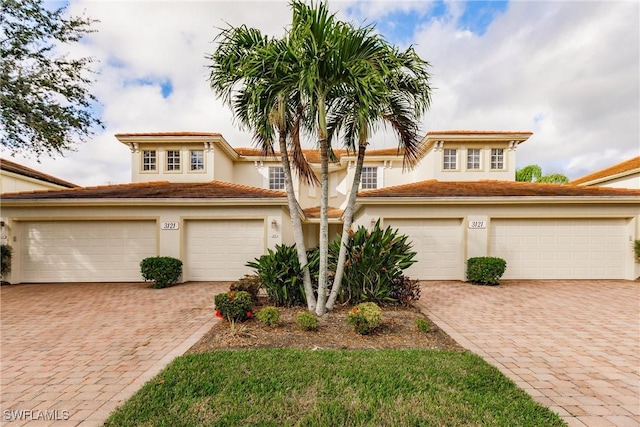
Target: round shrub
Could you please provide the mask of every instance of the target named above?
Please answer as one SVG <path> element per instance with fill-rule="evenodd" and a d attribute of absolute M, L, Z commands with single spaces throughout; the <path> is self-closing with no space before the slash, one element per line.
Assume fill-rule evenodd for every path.
<path fill-rule="evenodd" d="M 318 318 L 310 312 L 302 312 L 297 315 L 296 320 L 297 325 L 304 331 L 313 331 L 317 330 L 318 326 Z"/>
<path fill-rule="evenodd" d="M 467 259 L 467 280 L 475 284 L 488 285 L 499 285 L 499 281 L 506 269 L 506 260 L 496 257 L 475 257 Z"/>
<path fill-rule="evenodd" d="M 264 324 L 271 327 L 275 327 L 278 322 L 280 314 L 276 308 L 272 306 L 268 306 L 263 308 L 256 313 L 257 319 Z"/>
<path fill-rule="evenodd" d="M 229 321 L 244 321 L 253 316 L 253 299 L 249 293 L 244 291 L 230 292 L 216 295 L 214 299 L 216 308 L 216 316 L 227 319 Z"/>
<path fill-rule="evenodd" d="M 377 328 L 382 324 L 382 312 L 379 306 L 371 301 L 366 303 L 362 303 L 354 307 L 349 313 L 347 317 L 347 321 L 354 329 L 358 333 L 362 335 L 368 334 Z"/>
<path fill-rule="evenodd" d="M 141 274 L 145 281 L 153 281 L 154 283 L 153 287 L 159 289 L 175 284 L 179 279 L 182 274 L 182 268 L 183 264 L 181 260 L 170 257 L 150 257 L 142 260 L 140 264 Z"/>

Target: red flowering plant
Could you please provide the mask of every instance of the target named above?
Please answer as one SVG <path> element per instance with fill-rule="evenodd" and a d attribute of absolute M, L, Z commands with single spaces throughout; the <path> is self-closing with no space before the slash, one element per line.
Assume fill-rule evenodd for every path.
<path fill-rule="evenodd" d="M 230 322 L 241 321 L 245 321 L 253 316 L 253 298 L 248 292 L 242 291 L 233 291 L 216 295 L 214 299 L 216 308 L 216 317 L 227 319 Z"/>

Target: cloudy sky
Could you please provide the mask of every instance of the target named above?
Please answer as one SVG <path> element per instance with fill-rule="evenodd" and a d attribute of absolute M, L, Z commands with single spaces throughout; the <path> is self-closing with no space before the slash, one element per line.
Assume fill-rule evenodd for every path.
<path fill-rule="evenodd" d="M 432 67 L 434 93 L 432 107 L 422 123 L 422 131 L 462 129 L 532 131 L 533 136 L 517 149 L 518 168 L 530 164 L 541 164 L 544 173 L 562 173 L 573 179 L 640 154 L 640 7 L 638 1 L 405 1 L 399 0 L 329 1 L 330 8 L 342 19 L 372 25 L 391 42 L 403 48 L 411 44 Z M 220 27 L 246 24 L 278 37 L 292 18 L 287 1 L 104 1 L 70 0 L 68 11 L 74 15 L 83 14 L 100 21 L 93 26 L 97 32 L 84 39 L 82 44 L 65 48 L 72 54 L 96 58 L 94 92 L 100 101 L 99 112 L 107 127 L 62 159 L 13 157 L 5 149 L 0 155 L 79 185 L 98 185 L 130 182 L 130 151 L 113 136 L 120 132 L 195 131 L 220 132 L 233 147 L 251 146 L 250 134 L 236 128 L 229 110 L 208 88 L 206 56 L 216 48 L 212 42 Z M 393 138 L 381 134 L 371 142 L 373 148 L 395 146 Z"/>

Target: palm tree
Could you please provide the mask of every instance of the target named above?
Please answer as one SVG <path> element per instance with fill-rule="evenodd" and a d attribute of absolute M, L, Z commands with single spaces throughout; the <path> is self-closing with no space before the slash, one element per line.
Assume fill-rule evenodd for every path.
<path fill-rule="evenodd" d="M 332 310 L 339 293 L 344 270 L 349 231 L 352 225 L 357 192 L 359 187 L 364 159 L 369 136 L 375 131 L 378 123 L 390 124 L 399 141 L 399 150 L 403 151 L 404 168 L 412 168 L 418 159 L 420 146 L 419 121 L 423 113 L 429 108 L 431 101 L 431 89 L 429 85 L 430 76 L 427 70 L 429 64 L 420 58 L 411 47 L 403 52 L 399 52 L 381 40 L 387 52 L 375 72 L 382 71 L 384 84 L 374 103 L 369 103 L 362 99 L 354 92 L 342 93 L 333 103 L 334 108 L 330 117 L 329 136 L 332 137 L 342 129 L 343 141 L 349 150 L 358 150 L 354 176 L 346 207 L 343 216 L 343 229 L 340 250 L 330 296 L 327 302 L 327 309 Z"/>
<path fill-rule="evenodd" d="M 300 92 L 296 90 L 297 84 L 297 72 L 295 59 L 286 40 L 269 39 L 261 34 L 259 30 L 243 26 L 223 30 L 218 37 L 219 45 L 213 54 L 208 58 L 212 60 L 210 79 L 210 85 L 214 92 L 232 108 L 235 118 L 241 126 L 252 130 L 254 141 L 261 149 L 265 156 L 274 154 L 273 141 L 277 134 L 279 149 L 285 177 L 285 187 L 299 263 L 303 268 L 303 279 L 308 309 L 312 312 L 316 306 L 315 298 L 307 265 L 308 261 L 301 221 L 298 211 L 299 206 L 294 191 L 287 141 L 291 149 L 294 166 L 301 178 L 312 186 L 317 178 L 304 158 L 300 144 L 300 123 L 304 109 L 300 101 Z"/>
<path fill-rule="evenodd" d="M 553 183 L 556 184 L 567 184 L 569 180 L 565 175 L 557 173 L 546 175 L 542 175 L 542 168 L 538 165 L 528 165 L 516 171 L 516 181 L 521 182 Z"/>
<path fill-rule="evenodd" d="M 385 85 L 389 82 L 384 78 L 388 73 L 384 61 L 389 55 L 389 45 L 375 34 L 372 27 L 356 28 L 350 24 L 337 20 L 324 3 L 307 5 L 299 0 L 295 0 L 291 3 L 293 11 L 293 20 L 289 38 L 297 55 L 300 67 L 299 88 L 304 101 L 308 104 L 308 117 L 312 118 L 316 130 L 321 160 L 321 181 L 319 250 L 320 255 L 316 314 L 320 316 L 326 312 L 328 281 L 328 167 L 331 150 L 331 142 L 328 137 L 328 124 L 327 117 L 334 105 L 340 105 L 339 98 L 345 94 L 351 94 L 356 97 L 364 110 L 379 101 L 378 97 L 386 92 Z"/>

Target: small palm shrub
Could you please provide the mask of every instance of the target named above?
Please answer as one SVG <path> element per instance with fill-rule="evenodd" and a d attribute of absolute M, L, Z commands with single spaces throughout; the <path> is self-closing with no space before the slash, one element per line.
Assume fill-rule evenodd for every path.
<path fill-rule="evenodd" d="M 347 254 L 340 296 L 341 302 L 355 304 L 369 301 L 378 303 L 397 302 L 404 291 L 393 291 L 395 279 L 399 283 L 403 283 L 398 279 L 403 276 L 403 271 L 415 263 L 416 252 L 411 250 L 411 244 L 407 242 L 408 237 L 389 227 L 381 229 L 378 221 L 371 232 L 361 225 L 355 232 L 351 232 L 347 247 Z M 341 240 L 337 239 L 329 245 L 329 270 L 335 271 Z"/>
<path fill-rule="evenodd" d="M 390 296 L 396 303 L 405 306 L 411 306 L 414 302 L 419 300 L 421 293 L 420 285 L 418 280 L 413 280 L 403 275 L 392 279 Z"/>
<path fill-rule="evenodd" d="M 306 331 L 313 331 L 317 330 L 318 326 L 318 318 L 310 312 L 300 312 L 296 317 L 296 323 L 301 330 Z"/>
<path fill-rule="evenodd" d="M 256 302 L 258 293 L 262 285 L 259 275 L 245 275 L 240 279 L 230 285 L 230 291 L 244 291 L 249 293 Z"/>
<path fill-rule="evenodd" d="M 498 285 L 500 280 L 506 269 L 506 261 L 500 258 L 494 257 L 476 257 L 467 259 L 467 280 L 473 283 L 485 285 Z"/>
<path fill-rule="evenodd" d="M 635 262 L 640 263 L 640 240 L 635 240 L 634 245 Z"/>
<path fill-rule="evenodd" d="M 244 321 L 253 316 L 253 298 L 248 292 L 242 291 L 232 291 L 216 295 L 214 298 L 216 309 L 216 317 L 224 318 L 231 322 L 240 321 Z"/>
<path fill-rule="evenodd" d="M 423 318 L 416 318 L 414 322 L 418 331 L 424 333 L 430 332 L 429 331 L 431 327 L 431 324 L 427 319 Z"/>
<path fill-rule="evenodd" d="M 263 308 L 256 313 L 256 318 L 262 323 L 268 326 L 273 327 L 277 325 L 279 318 L 280 314 L 276 307 L 269 306 Z"/>
<path fill-rule="evenodd" d="M 275 306 L 291 307 L 307 305 L 303 282 L 303 276 L 298 259 L 295 245 L 276 245 L 275 250 L 269 249 L 267 254 L 245 264 L 254 269 L 259 277 L 270 300 Z M 308 252 L 308 266 L 312 279 L 317 278 L 319 259 L 319 254 L 317 250 Z"/>
<path fill-rule="evenodd" d="M 182 268 L 183 264 L 181 260 L 170 257 L 150 257 L 142 260 L 140 264 L 141 272 L 142 276 L 145 281 L 154 281 L 153 287 L 158 289 L 173 285 L 177 282 L 182 274 Z"/>
<path fill-rule="evenodd" d="M 372 302 L 365 302 L 367 303 L 362 303 L 356 306 L 348 313 L 347 320 L 358 334 L 365 335 L 370 333 L 382 324 L 382 312 L 379 306 Z"/>

